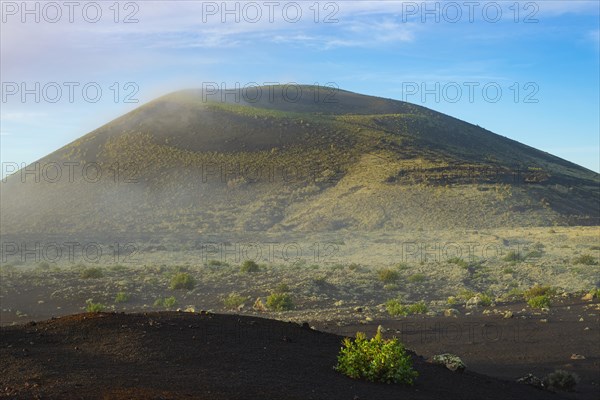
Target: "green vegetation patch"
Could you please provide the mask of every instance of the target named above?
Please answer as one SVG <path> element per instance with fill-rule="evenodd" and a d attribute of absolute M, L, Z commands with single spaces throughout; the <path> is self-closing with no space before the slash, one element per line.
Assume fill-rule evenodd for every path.
<path fill-rule="evenodd" d="M 380 281 L 384 283 L 392 283 L 396 282 L 399 278 L 400 276 L 397 270 L 388 268 L 385 268 L 378 271 L 378 276 Z"/>
<path fill-rule="evenodd" d="M 103 273 L 102 269 L 98 267 L 92 267 L 90 268 L 86 268 L 82 270 L 80 275 L 82 279 L 95 279 L 102 278 L 104 274 Z"/>
<path fill-rule="evenodd" d="M 411 357 L 407 354 L 403 345 L 395 338 L 388 340 L 384 340 L 381 335 L 381 329 L 378 329 L 376 336 L 368 341 L 364 333 L 358 332 L 355 339 L 346 338 L 342 341 L 343 346 L 338 356 L 338 362 L 334 369 L 354 379 L 363 379 L 374 382 L 395 383 L 412 385 L 419 374 L 413 369 Z"/>
<path fill-rule="evenodd" d="M 170 284 L 171 289 L 177 290 L 178 289 L 183 289 L 192 290 L 196 284 L 196 280 L 188 273 L 178 273 L 172 277 Z"/>
<path fill-rule="evenodd" d="M 549 308 L 551 304 L 549 296 L 545 295 L 542 295 L 538 296 L 532 297 L 527 300 L 527 303 L 530 307 L 539 309 L 544 308 Z"/>
<path fill-rule="evenodd" d="M 105 307 L 103 304 L 99 303 L 95 303 L 94 304 L 93 299 L 88 299 L 86 302 L 86 312 L 91 313 L 95 313 L 104 311 Z"/>
<path fill-rule="evenodd" d="M 224 300 L 224 304 L 225 308 L 230 309 L 237 309 L 250 299 L 248 296 L 243 296 L 239 294 L 234 292 L 235 293 L 230 293 Z"/>
<path fill-rule="evenodd" d="M 277 311 L 284 311 L 293 309 L 294 305 L 290 294 L 286 293 L 273 293 L 268 296 L 266 304 L 269 309 Z"/>
<path fill-rule="evenodd" d="M 251 260 L 247 260 L 240 266 L 240 271 L 244 273 L 251 273 L 260 271 L 260 267 L 259 266 L 255 261 Z"/>

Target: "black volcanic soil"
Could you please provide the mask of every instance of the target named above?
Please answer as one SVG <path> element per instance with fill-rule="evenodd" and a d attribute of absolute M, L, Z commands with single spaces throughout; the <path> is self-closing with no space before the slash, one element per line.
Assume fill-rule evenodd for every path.
<path fill-rule="evenodd" d="M 317 331 L 296 324 L 245 316 L 170 312 L 139 314 L 81 314 L 35 323 L 1 328 L 0 363 L 0 398 L 111 399 L 322 399 L 526 399 L 530 400 L 573 398 L 574 394 L 553 393 L 467 371 L 462 374 L 453 373 L 442 367 L 433 365 L 413 354 L 415 366 L 420 375 L 415 386 L 386 385 L 353 380 L 335 372 L 333 368 L 342 337 Z"/>

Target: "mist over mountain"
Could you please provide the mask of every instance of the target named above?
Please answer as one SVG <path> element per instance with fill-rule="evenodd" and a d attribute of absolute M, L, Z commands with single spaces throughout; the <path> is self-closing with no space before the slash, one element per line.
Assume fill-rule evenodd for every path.
<path fill-rule="evenodd" d="M 283 86 L 272 86 L 244 96 L 197 90 L 180 91 L 158 98 L 89 133 L 7 178 L 1 185 L 2 234 L 152 233 L 201 234 L 216 232 L 314 232 L 516 227 L 520 226 L 599 225 L 600 175 L 570 162 L 457 119 L 417 105 L 322 87 L 300 86 L 301 92 L 286 93 Z"/>

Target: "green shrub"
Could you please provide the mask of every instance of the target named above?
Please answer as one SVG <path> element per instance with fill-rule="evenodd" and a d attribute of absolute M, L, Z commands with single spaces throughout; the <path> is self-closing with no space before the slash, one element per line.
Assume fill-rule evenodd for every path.
<path fill-rule="evenodd" d="M 503 261 L 510 262 L 518 262 L 523 261 L 523 259 L 522 255 L 518 252 L 514 251 L 510 251 L 503 257 Z"/>
<path fill-rule="evenodd" d="M 88 299 L 86 302 L 86 311 L 89 313 L 93 313 L 102 312 L 105 308 L 104 304 L 98 303 L 94 303 L 92 299 Z"/>
<path fill-rule="evenodd" d="M 117 303 L 125 303 L 129 301 L 129 296 L 127 293 L 123 292 L 119 292 L 116 296 L 114 302 Z"/>
<path fill-rule="evenodd" d="M 399 274 L 396 270 L 388 268 L 386 268 L 379 270 L 378 273 L 379 280 L 385 283 L 393 283 L 399 279 Z"/>
<path fill-rule="evenodd" d="M 374 382 L 397 383 L 412 385 L 418 374 L 413 368 L 411 357 L 406 352 L 403 345 L 395 338 L 390 340 L 383 340 L 379 328 L 376 336 L 368 341 L 364 333 L 358 332 L 355 340 L 346 337 L 342 342 L 343 346 L 340 351 L 335 369 L 353 379 L 363 379 Z"/>
<path fill-rule="evenodd" d="M 230 293 L 224 300 L 224 304 L 225 308 L 230 309 L 236 309 L 238 308 L 251 298 L 246 296 L 242 296 L 236 293 Z"/>
<path fill-rule="evenodd" d="M 102 278 L 103 276 L 103 272 L 101 268 L 97 267 L 92 267 L 90 268 L 85 268 L 81 273 L 81 278 L 86 279 L 95 279 Z"/>
<path fill-rule="evenodd" d="M 466 301 L 467 301 L 476 295 L 477 294 L 473 291 L 467 289 L 463 289 L 457 294 L 456 298 Z"/>
<path fill-rule="evenodd" d="M 573 261 L 574 264 L 593 265 L 597 265 L 598 263 L 594 257 L 592 255 L 588 254 L 577 256 Z"/>
<path fill-rule="evenodd" d="M 447 263 L 450 263 L 455 264 L 463 268 L 467 268 L 468 267 L 468 263 L 466 261 L 459 257 L 453 257 L 448 259 L 447 258 Z"/>
<path fill-rule="evenodd" d="M 514 268 L 510 267 L 506 267 L 502 269 L 502 272 L 505 274 L 512 274 L 516 272 L 516 270 Z"/>
<path fill-rule="evenodd" d="M 408 310 L 410 314 L 423 314 L 427 313 L 428 309 L 427 305 L 422 301 L 415 303 L 408 306 Z"/>
<path fill-rule="evenodd" d="M 280 311 L 284 311 L 293 309 L 294 307 L 291 297 L 288 293 L 273 293 L 267 297 L 267 301 L 266 304 L 268 308 L 273 310 Z"/>
<path fill-rule="evenodd" d="M 447 299 L 447 304 L 450 305 L 454 305 L 458 304 L 458 300 L 457 297 L 453 296 L 449 296 Z"/>
<path fill-rule="evenodd" d="M 254 261 L 252 260 L 246 260 L 241 266 L 240 268 L 241 272 L 248 273 L 254 272 L 258 272 L 260 269 L 259 265 Z"/>
<path fill-rule="evenodd" d="M 546 295 L 542 295 L 538 296 L 532 297 L 527 300 L 528 305 L 533 308 L 539 308 L 537 309 L 545 308 L 549 308 L 550 306 L 550 300 L 548 296 Z"/>
<path fill-rule="evenodd" d="M 193 289 L 196 284 L 195 279 L 188 273 L 178 273 L 172 277 L 170 284 L 171 289 L 185 289 L 189 290 Z"/>
<path fill-rule="evenodd" d="M 396 299 L 391 299 L 393 300 L 388 300 L 385 304 L 386 309 L 388 313 L 393 316 L 406 316 L 412 314 L 423 314 L 428 311 L 428 307 L 423 301 L 415 303 L 408 305 L 403 305 L 400 300 Z"/>
<path fill-rule="evenodd" d="M 400 302 L 399 300 L 393 299 L 392 300 L 388 300 L 385 304 L 386 309 L 388 313 L 392 316 L 407 316 L 409 312 L 407 307 Z"/>
<path fill-rule="evenodd" d="M 230 265 L 226 262 L 218 260 L 212 259 L 210 260 L 208 260 L 207 265 L 213 267 L 226 267 Z"/>
<path fill-rule="evenodd" d="M 567 390 L 569 391 L 573 389 L 579 381 L 579 377 L 575 374 L 567 371 L 561 370 L 555 370 L 554 372 L 549 374 L 544 378 L 544 382 L 548 387 L 560 390 Z"/>
<path fill-rule="evenodd" d="M 547 295 L 553 295 L 555 292 L 555 290 L 549 286 L 546 286 L 536 285 L 528 289 L 523 292 L 523 296 L 525 300 L 528 300 L 532 298 Z"/>
<path fill-rule="evenodd" d="M 532 250 L 525 255 L 524 259 L 530 259 L 539 258 L 543 256 L 543 252 L 540 250 Z"/>
<path fill-rule="evenodd" d="M 160 307 L 171 308 L 175 306 L 177 301 L 176 302 L 176 297 L 173 296 L 166 298 L 159 298 L 154 302 L 154 306 L 156 307 Z"/>
<path fill-rule="evenodd" d="M 480 304 L 485 307 L 486 307 L 491 305 L 493 301 L 492 297 L 488 294 L 484 293 L 478 295 L 480 299 Z"/>
<path fill-rule="evenodd" d="M 411 283 L 421 283 L 425 281 L 426 280 L 426 276 L 424 274 L 418 273 L 416 274 L 414 274 L 408 277 L 408 281 Z"/>
<path fill-rule="evenodd" d="M 504 301 L 514 301 L 519 300 L 524 298 L 524 293 L 521 289 L 517 288 L 512 288 L 506 293 L 505 293 L 501 296 Z"/>

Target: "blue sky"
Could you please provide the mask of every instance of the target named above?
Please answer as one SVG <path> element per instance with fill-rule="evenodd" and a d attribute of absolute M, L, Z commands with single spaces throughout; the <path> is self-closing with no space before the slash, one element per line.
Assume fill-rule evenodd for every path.
<path fill-rule="evenodd" d="M 481 126 L 499 134 L 549 152 L 593 170 L 600 171 L 600 76 L 599 1 L 561 1 L 509 2 L 428 2 L 424 10 L 423 2 L 389 1 L 228 2 L 227 7 L 235 13 L 225 15 L 222 2 L 172 1 L 120 2 L 118 16 L 112 2 L 82 2 L 71 11 L 60 1 L 56 9 L 39 2 L 28 2 L 32 14 L 24 13 L 21 2 L 2 2 L 1 61 L 2 99 L 0 117 L 1 162 L 30 163 L 116 117 L 160 95 L 184 88 L 199 87 L 208 82 L 225 83 L 227 88 L 252 83 L 332 83 L 347 90 L 416 103 Z M 85 84 L 103 90 L 96 103 L 84 98 L 81 89 Z M 21 98 L 22 84 L 35 92 L 36 81 L 40 86 L 38 103 L 33 92 Z M 71 103 L 66 82 L 75 84 Z M 55 85 L 63 91 L 54 103 Z M 138 103 L 124 102 L 127 93 Z M 102 13 L 97 18 L 97 4 Z M 123 22 L 130 13 L 130 23 Z M 303 15 L 296 13 L 299 4 Z"/>

